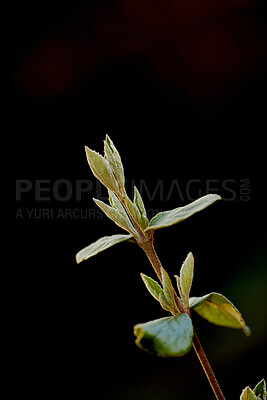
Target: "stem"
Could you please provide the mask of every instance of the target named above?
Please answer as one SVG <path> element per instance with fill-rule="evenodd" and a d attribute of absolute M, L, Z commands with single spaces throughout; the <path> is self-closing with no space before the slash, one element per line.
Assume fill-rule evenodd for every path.
<path fill-rule="evenodd" d="M 200 342 L 195 330 L 194 329 L 193 347 L 197 355 L 203 369 L 205 373 L 217 400 L 225 400 L 225 398 L 213 371 L 205 353 Z M 162 265 L 157 255 L 153 245 L 153 236 L 144 243 L 138 244 L 144 251 L 156 273 L 161 282 L 162 280 L 161 271 Z M 185 312 L 190 315 L 190 311 L 185 310 L 179 298 L 174 291 L 175 296 L 175 300 L 178 308 L 181 313 Z"/>
<path fill-rule="evenodd" d="M 213 371 L 205 353 L 198 337 L 196 333 L 196 331 L 194 331 L 193 343 L 193 347 L 197 355 L 203 369 L 205 373 L 215 395 L 216 399 L 221 400 L 225 400 L 225 398 Z"/>

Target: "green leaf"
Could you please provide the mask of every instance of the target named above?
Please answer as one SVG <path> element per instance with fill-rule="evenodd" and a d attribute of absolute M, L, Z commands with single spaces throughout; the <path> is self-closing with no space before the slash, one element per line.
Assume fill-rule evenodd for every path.
<path fill-rule="evenodd" d="M 184 313 L 174 317 L 168 317 L 159 319 L 145 323 L 136 325 L 134 328 L 134 333 L 137 338 L 136 343 L 141 349 L 155 354 L 159 356 L 168 357 L 182 356 L 188 352 L 192 347 L 193 333 L 193 328 L 191 320 L 187 314 Z"/>
<path fill-rule="evenodd" d="M 107 236 L 101 238 L 96 241 L 78 252 L 76 255 L 76 259 L 77 263 L 81 263 L 80 262 L 89 258 L 105 250 L 114 245 L 124 241 L 130 240 L 132 237 L 132 235 L 128 235 L 118 234 L 117 235 Z"/>
<path fill-rule="evenodd" d="M 95 177 L 105 186 L 109 189 L 116 192 L 118 191 L 118 185 L 115 178 L 110 166 L 110 165 L 106 159 L 98 153 L 90 149 L 86 146 L 85 145 L 85 149 L 88 163 Z"/>
<path fill-rule="evenodd" d="M 189 305 L 189 295 L 191 288 L 193 279 L 194 269 L 194 261 L 193 254 L 190 252 L 187 257 L 182 266 L 180 272 L 180 285 L 183 296 L 183 299 L 186 304 Z"/>
<path fill-rule="evenodd" d="M 122 163 L 121 158 L 118 151 L 111 140 L 108 135 L 106 135 L 106 139 L 104 142 L 104 148 L 105 156 L 119 185 L 121 194 L 125 193 L 124 192 L 124 189 L 125 181 L 123 164 Z"/>
<path fill-rule="evenodd" d="M 204 196 L 189 204 L 183 207 L 179 207 L 175 209 L 168 211 L 160 212 L 150 220 L 148 228 L 146 228 L 146 231 L 150 230 L 154 230 L 167 227 L 178 223 L 186 219 L 196 213 L 204 209 L 213 203 L 222 198 L 216 194 L 209 194 Z"/>
<path fill-rule="evenodd" d="M 174 292 L 173 288 L 172 283 L 168 274 L 165 269 L 161 267 L 162 280 L 163 290 L 167 303 L 168 303 L 176 314 L 178 311 L 175 301 Z"/>
<path fill-rule="evenodd" d="M 141 276 L 148 290 L 155 299 L 159 301 L 159 298 L 160 294 L 163 294 L 163 290 L 159 284 L 156 281 L 149 277 L 144 274 L 141 273 Z"/>
<path fill-rule="evenodd" d="M 176 315 L 180 314 L 180 313 L 177 308 L 176 304 L 170 303 L 167 299 L 164 293 L 164 292 L 159 294 L 159 301 L 162 308 L 167 311 L 173 313 L 171 314 Z"/>
<path fill-rule="evenodd" d="M 243 319 L 241 314 L 235 306 L 224 296 L 220 294 L 214 292 L 207 295 L 198 298 L 194 297 L 189 299 L 190 307 L 194 309 L 200 316 L 212 323 L 216 325 L 228 327 L 238 329 L 242 329 L 247 336 L 251 335 L 250 334 L 250 330 Z"/>
<path fill-rule="evenodd" d="M 116 195 L 116 194 L 109 190 L 108 189 L 109 197 L 109 201 L 111 206 L 119 211 L 120 214 L 124 216 L 127 221 L 131 224 L 131 222 L 122 204 Z"/>
<path fill-rule="evenodd" d="M 264 379 L 262 379 L 256 386 L 253 390 L 258 399 L 262 400 L 266 400 L 267 396 L 266 387 L 266 383 Z"/>
<path fill-rule="evenodd" d="M 141 276 L 148 290 L 155 299 L 159 301 L 163 309 L 170 312 L 174 315 L 180 314 L 179 313 L 174 298 L 174 297 L 170 299 L 170 294 L 168 293 L 169 289 L 169 283 L 167 283 L 168 279 L 166 275 L 166 271 L 165 270 L 165 275 L 163 271 L 163 275 L 166 277 L 164 279 L 163 277 L 165 290 L 167 290 L 167 297 L 163 289 L 156 281 L 149 277 L 144 274 L 141 273 Z M 168 300 L 167 298 L 168 295 Z"/>
<path fill-rule="evenodd" d="M 133 236 L 137 236 L 137 233 L 131 223 L 127 215 L 112 207 L 99 200 L 93 198 L 94 201 L 105 214 L 120 227 L 125 230 L 132 234 Z"/>
<path fill-rule="evenodd" d="M 137 207 L 139 211 L 140 215 L 140 225 L 143 229 L 147 228 L 148 224 L 148 220 L 145 207 L 143 201 L 143 200 L 136 186 L 134 186 L 134 203 Z"/>
<path fill-rule="evenodd" d="M 184 296 L 181 288 L 180 281 L 180 277 L 178 275 L 174 275 L 175 279 L 176 278 L 178 290 L 181 297 L 182 299 Z"/>
<path fill-rule="evenodd" d="M 240 400 L 257 400 L 257 398 L 255 394 L 248 385 L 243 391 L 240 397 Z"/>
<path fill-rule="evenodd" d="M 131 214 L 134 219 L 138 224 L 138 225 L 144 229 L 145 227 L 145 222 L 141 214 L 139 209 L 135 203 L 131 201 L 129 197 L 126 194 L 125 198 L 125 202 L 130 214 Z"/>
<path fill-rule="evenodd" d="M 209 297 L 212 294 L 209 294 L 205 295 L 201 297 L 190 297 L 189 300 L 189 304 L 190 308 L 194 308 L 199 306 L 205 302 Z"/>

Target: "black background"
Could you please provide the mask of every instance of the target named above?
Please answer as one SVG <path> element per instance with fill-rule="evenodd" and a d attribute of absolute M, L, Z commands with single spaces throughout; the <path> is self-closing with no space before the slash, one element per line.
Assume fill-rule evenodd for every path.
<path fill-rule="evenodd" d="M 239 308 L 253 333 L 249 340 L 241 332 L 213 326 L 194 316 L 197 331 L 227 399 L 237 399 L 246 385 L 253 386 L 263 377 L 263 355 L 266 350 L 266 227 L 265 187 L 266 165 L 266 9 L 263 1 L 231 1 L 216 3 L 202 0 L 189 2 L 161 1 L 102 1 L 95 2 L 76 1 L 69 5 L 50 2 L 41 5 L 23 4 L 12 11 L 10 37 L 12 82 L 10 89 L 12 103 L 9 130 L 16 168 L 13 181 L 26 180 L 31 182 L 33 188 L 18 199 L 13 191 L 15 247 L 10 263 L 14 328 L 10 349 L 12 368 L 17 382 L 14 388 L 30 398 L 54 397 L 165 400 L 180 398 L 194 400 L 212 398 L 212 393 L 193 351 L 182 359 L 158 359 L 141 352 L 134 343 L 133 325 L 164 316 L 164 312 L 146 290 L 140 278 L 140 271 L 153 277 L 153 272 L 142 251 L 130 243 L 123 243 L 79 265 L 75 261 L 75 253 L 101 236 L 122 232 L 112 222 L 97 213 L 92 198 L 96 196 L 97 184 L 86 162 L 84 145 L 102 153 L 104 135 L 109 134 L 121 154 L 130 191 L 133 182 L 144 182 L 151 195 L 160 180 L 164 192 L 151 196 L 143 192 L 146 206 L 150 211 L 170 209 L 189 203 L 188 183 L 198 179 L 189 196 L 195 199 L 209 191 L 223 195 L 223 200 L 180 224 L 155 233 L 155 246 L 159 256 L 170 275 L 177 274 L 188 252 L 192 251 L 195 258 L 195 279 L 191 295 L 199 296 L 212 291 L 223 293 Z M 83 179 L 94 183 L 91 192 L 77 199 L 76 182 Z M 64 182 L 58 195 L 54 186 L 60 179 L 68 182 L 73 193 L 64 201 Z M 91 209 L 91 218 L 74 217 L 73 209 Z M 242 197 L 242 178 L 248 181 L 249 198 Z M 46 191 L 39 195 L 36 186 L 42 179 Z M 179 183 L 180 193 L 174 188 L 168 197 L 173 181 Z"/>

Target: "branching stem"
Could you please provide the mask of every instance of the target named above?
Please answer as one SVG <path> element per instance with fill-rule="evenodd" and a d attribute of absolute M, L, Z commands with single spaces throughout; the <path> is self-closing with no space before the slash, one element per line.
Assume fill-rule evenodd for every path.
<path fill-rule="evenodd" d="M 225 398 L 213 371 L 205 353 L 200 342 L 195 330 L 194 329 L 193 346 L 195 351 L 208 380 L 217 400 L 225 400 Z M 157 255 L 153 245 L 153 239 L 152 234 L 150 239 L 138 245 L 142 248 L 149 260 L 160 281 L 162 281 L 161 271 L 162 265 Z M 185 310 L 176 292 L 174 292 L 175 296 L 175 300 L 178 308 L 181 313 L 185 312 L 190 315 L 190 311 Z"/>

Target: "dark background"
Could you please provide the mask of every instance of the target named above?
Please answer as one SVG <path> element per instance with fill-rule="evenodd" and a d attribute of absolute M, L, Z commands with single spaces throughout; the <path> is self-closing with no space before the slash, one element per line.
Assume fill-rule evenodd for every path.
<path fill-rule="evenodd" d="M 33 187 L 17 201 L 13 190 L 15 251 L 10 263 L 14 327 L 10 349 L 11 368 L 16 377 L 14 388 L 30 398 L 54 397 L 165 400 L 181 399 L 190 400 L 212 399 L 213 395 L 193 351 L 181 359 L 159 359 L 143 353 L 134 343 L 133 325 L 164 316 L 164 312 L 146 290 L 140 278 L 140 272 L 153 276 L 153 272 L 142 251 L 130 243 L 123 243 L 79 265 L 75 261 L 75 253 L 100 237 L 123 232 L 104 217 L 76 218 L 72 213 L 74 209 L 95 209 L 92 197 L 96 196 L 97 186 L 85 159 L 84 144 L 102 153 L 104 135 L 109 134 L 120 152 L 124 164 L 129 190 L 132 182 L 145 182 L 151 194 L 160 179 L 164 186 L 163 194 L 156 192 L 152 199 L 144 192 L 144 202 L 150 210 L 169 209 L 189 203 L 187 185 L 194 178 L 202 183 L 189 194 L 194 198 L 207 193 L 206 183 L 213 179 L 210 191 L 222 195 L 223 200 L 180 224 L 155 233 L 155 246 L 162 263 L 171 275 L 177 274 L 188 252 L 192 251 L 195 258 L 195 279 L 191 295 L 199 296 L 212 291 L 223 293 L 240 309 L 253 334 L 248 340 L 241 331 L 216 327 L 194 316 L 197 331 L 227 399 L 237 399 L 245 385 L 255 386 L 263 376 L 263 359 L 266 352 L 266 182 L 266 5 L 261 0 L 231 1 L 118 1 L 75 1 L 69 5 L 51 2 L 35 5 L 26 2 L 12 10 L 9 36 L 11 53 L 11 116 L 8 127 L 15 164 L 14 180 L 29 180 Z M 92 192 L 78 200 L 75 185 L 77 179 L 92 180 Z M 64 183 L 59 196 L 55 196 L 54 183 L 61 179 L 69 182 L 74 193 L 64 201 Z M 36 182 L 42 180 L 48 191 L 42 193 L 48 200 L 41 200 L 36 191 Z M 247 202 L 242 197 L 242 179 L 247 179 L 249 192 Z M 180 194 L 174 190 L 167 196 L 173 181 L 179 182 Z M 43 216 L 43 209 L 53 210 Z M 30 218 L 26 210 L 33 210 Z"/>

